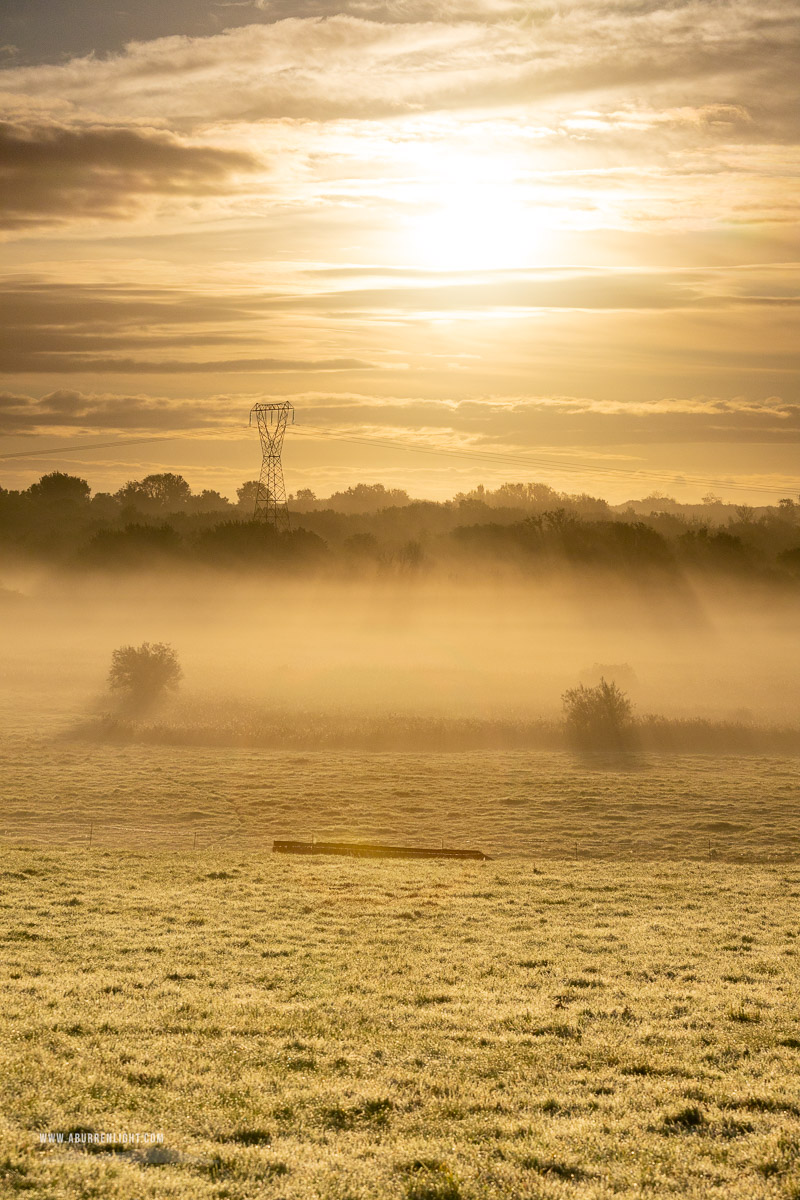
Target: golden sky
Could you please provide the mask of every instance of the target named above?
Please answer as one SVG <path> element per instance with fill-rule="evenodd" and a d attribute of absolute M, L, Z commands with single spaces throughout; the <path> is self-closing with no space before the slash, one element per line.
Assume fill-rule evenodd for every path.
<path fill-rule="evenodd" d="M 42 450 L 42 454 L 0 462 L 0 484 L 19 487 L 56 466 L 83 474 L 99 490 L 155 469 L 181 470 L 193 485 L 227 492 L 258 471 L 260 453 L 246 416 L 254 401 L 290 398 L 298 413 L 283 456 L 288 488 L 311 487 L 318 493 L 374 479 L 438 498 L 473 485 L 532 478 L 621 500 L 657 489 L 689 500 L 707 492 L 766 504 L 800 491 L 797 298 L 800 5 L 794 0 L 585 0 L 543 4 L 498 0 L 321 0 L 207 4 L 200 0 L 145 0 L 121 12 L 91 0 L 6 0 L 0 21 L 1 455 Z M 61 454 L 59 448 L 159 436 L 172 440 Z"/>

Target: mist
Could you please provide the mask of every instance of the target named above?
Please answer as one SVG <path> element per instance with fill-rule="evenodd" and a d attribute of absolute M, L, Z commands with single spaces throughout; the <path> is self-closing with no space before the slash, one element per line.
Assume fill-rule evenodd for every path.
<path fill-rule="evenodd" d="M 216 723 L 256 712 L 311 713 L 356 719 L 395 716 L 493 721 L 558 720 L 564 689 L 607 676 L 624 688 L 639 714 L 770 724 L 794 724 L 800 698 L 800 654 L 794 634 L 796 599 L 758 586 L 730 588 L 715 582 L 684 584 L 678 589 L 578 570 L 540 579 L 482 578 L 478 563 L 472 581 L 423 578 L 356 580 L 271 578 L 192 571 L 130 572 L 117 578 L 24 572 L 6 576 L 4 669 L 7 723 L 58 728 L 113 707 L 105 690 L 111 652 L 120 645 L 163 641 L 175 648 L 185 674 L 181 690 L 150 715 L 160 721 Z"/>

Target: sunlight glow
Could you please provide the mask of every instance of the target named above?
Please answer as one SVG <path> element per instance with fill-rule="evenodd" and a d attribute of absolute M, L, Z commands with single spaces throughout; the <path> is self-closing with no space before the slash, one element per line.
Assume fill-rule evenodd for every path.
<path fill-rule="evenodd" d="M 455 270 L 511 268 L 533 264 L 544 234 L 540 211 L 526 200 L 525 187 L 516 179 L 512 162 L 501 157 L 445 155 L 427 173 L 416 194 L 417 212 L 408 220 L 405 241 L 411 262 L 417 266 Z"/>

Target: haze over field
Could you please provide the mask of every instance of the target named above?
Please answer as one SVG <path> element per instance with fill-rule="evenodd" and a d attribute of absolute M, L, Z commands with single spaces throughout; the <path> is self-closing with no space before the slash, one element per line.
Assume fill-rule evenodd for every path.
<path fill-rule="evenodd" d="M 85 481 L 62 474 L 0 497 L 0 543 L 4 552 L 3 763 L 5 835 L 71 841 L 92 835 L 111 844 L 223 837 L 262 846 L 265 838 L 309 831 L 339 837 L 479 841 L 493 854 L 563 854 L 579 837 L 594 854 L 706 855 L 712 835 L 727 856 L 791 855 L 795 846 L 800 662 L 796 640 L 798 507 L 790 501 L 760 512 L 711 502 L 687 513 L 661 497 L 661 511 L 612 510 L 602 499 L 512 488 L 440 504 L 420 504 L 374 487 L 307 504 L 284 534 L 252 519 L 250 508 L 195 494 L 175 475 L 126 484 L 119 497 L 91 495 Z M 596 688 L 604 678 L 620 687 L 633 704 L 633 724 L 622 740 L 614 729 L 593 737 L 588 759 L 563 725 L 562 697 L 576 687 Z M 171 646 L 183 671 L 177 691 L 138 697 L 108 690 L 112 653 L 145 644 Z M 153 493 L 157 484 L 181 495 L 168 503 Z"/>
<path fill-rule="evenodd" d="M 597 581 L 580 574 L 553 582 L 495 586 L 424 582 L 246 581 L 207 572 L 199 576 L 148 575 L 67 587 L 63 581 L 5 609 L 13 637 L 6 643 L 4 677 L 15 693 L 14 708 L 25 693 L 34 707 L 60 706 L 73 717 L 103 693 L 112 650 L 120 644 L 163 640 L 177 647 L 185 674 L 183 696 L 309 710 L 401 712 L 459 717 L 559 717 L 561 692 L 583 679 L 616 674 L 641 711 L 794 724 L 800 699 L 800 664 L 795 638 L 796 605 L 785 598 L 774 600 L 765 620 L 765 596 L 757 591 L 732 600 L 721 589 L 691 596 L 691 602 L 603 580 L 602 595 L 589 590 Z"/>
<path fill-rule="evenodd" d="M 110 659 L 116 646 L 158 641 L 174 647 L 186 675 L 179 699 L 170 700 L 168 720 L 239 731 L 250 720 L 252 743 L 282 744 L 275 727 L 303 712 L 322 722 L 384 718 L 387 732 L 396 718 L 558 723 L 564 690 L 608 678 L 628 692 L 639 716 L 797 726 L 799 663 L 794 630 L 800 586 L 800 505 L 790 499 L 759 509 L 709 498 L 687 507 L 659 494 L 618 507 L 597 496 L 556 493 L 542 484 L 508 484 L 493 492 L 482 487 L 443 503 L 413 501 L 403 490 L 361 485 L 322 499 L 303 489 L 291 501 L 291 527 L 279 532 L 252 511 L 256 482 L 242 483 L 237 504 L 209 490 L 194 494 L 184 478 L 168 473 L 129 481 L 112 496 L 69 474 L 51 473 L 22 492 L 0 491 L 0 549 L 4 561 L 0 599 L 12 637 L 6 648 L 6 674 L 16 698 L 30 693 L 34 709 L 49 707 L 52 695 L 72 721 L 100 703 Z M 416 730 L 384 744 L 384 748 L 438 748 Z M 724 749 L 721 743 L 693 743 L 691 749 Z"/>
<path fill-rule="evenodd" d="M 800 846 L 797 760 L 800 663 L 793 634 L 796 607 L 756 590 L 734 601 L 721 590 L 698 596 L 696 620 L 621 585 L 599 605 L 586 575 L 542 583 L 469 586 L 424 581 L 244 580 L 230 573 L 155 574 L 79 582 L 54 579 L 13 606 L 3 661 L 0 758 L 4 839 L 25 843 L 137 849 L 189 852 L 194 845 L 260 852 L 276 837 L 309 837 L 476 847 L 498 857 L 668 859 L 793 860 Z M 641 721 L 632 750 L 578 753 L 563 736 L 561 696 L 568 687 L 595 685 L 602 675 L 621 680 Z M 176 647 L 184 674 L 179 689 L 145 710 L 130 712 L 106 684 L 114 648 L 162 640 Z"/>

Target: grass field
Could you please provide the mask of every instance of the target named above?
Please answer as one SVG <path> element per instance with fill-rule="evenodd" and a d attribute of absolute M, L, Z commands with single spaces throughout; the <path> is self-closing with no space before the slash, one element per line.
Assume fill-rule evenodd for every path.
<path fill-rule="evenodd" d="M 709 863 L 532 862 L 512 859 L 484 864 L 279 860 L 261 851 L 137 854 L 116 849 L 58 850 L 5 846 L 0 861 L 2 964 L 2 1131 L 0 1195 L 55 1198 L 227 1197 L 436 1200 L 502 1197 L 721 1196 L 751 1199 L 800 1196 L 800 1010 L 798 999 L 800 873 L 795 867 Z M 122 1132 L 163 1134 L 163 1143 L 114 1151 L 87 1136 Z M 83 1142 L 40 1144 L 40 1131 L 80 1132 Z"/>
<path fill-rule="evenodd" d="M 330 750 L 298 753 L 216 746 L 119 745 L 33 734 L 29 729 L 0 738 L 0 839 L 65 848 L 87 844 L 90 833 L 95 847 L 183 852 L 218 844 L 261 854 L 273 838 L 302 837 L 476 846 L 492 855 L 545 858 L 701 859 L 795 862 L 800 852 L 800 780 L 796 757 L 758 754 L 686 755 L 631 754 L 615 759 L 597 755 L 584 759 L 564 751 L 464 751 L 457 753 L 370 753 Z"/>

